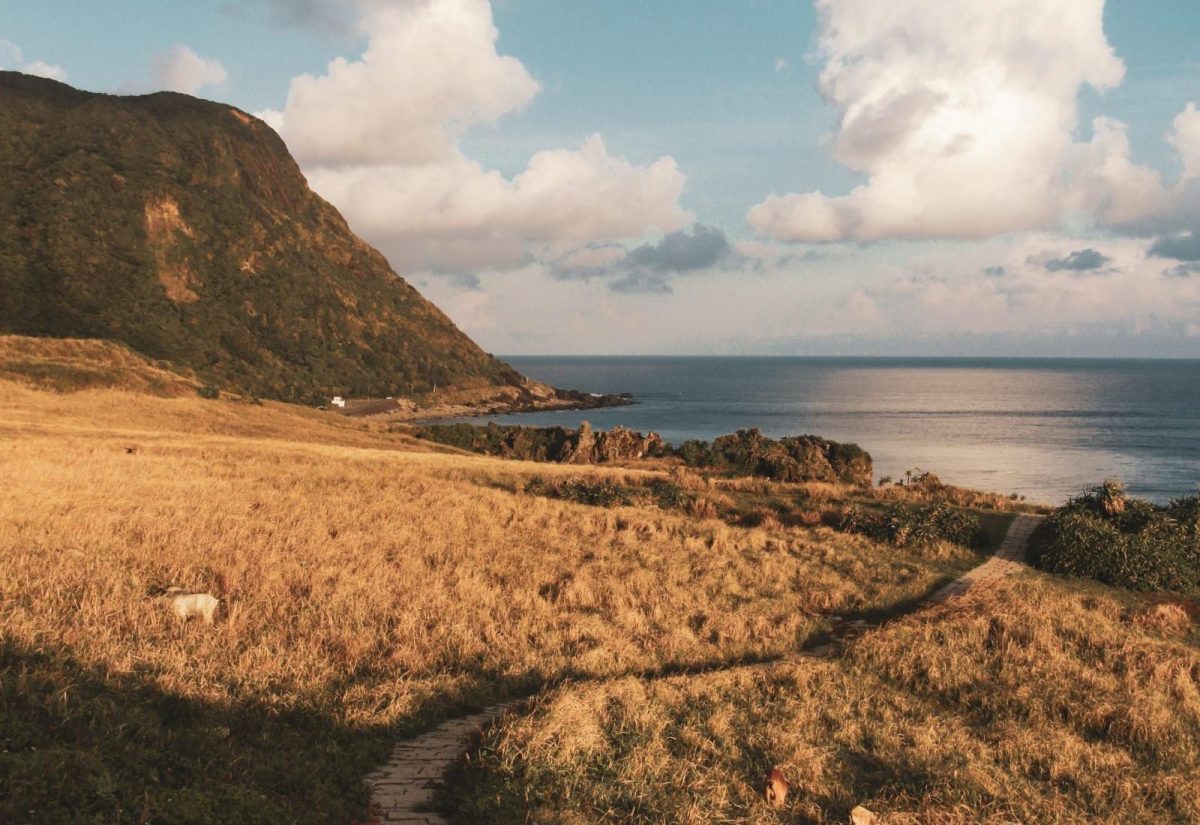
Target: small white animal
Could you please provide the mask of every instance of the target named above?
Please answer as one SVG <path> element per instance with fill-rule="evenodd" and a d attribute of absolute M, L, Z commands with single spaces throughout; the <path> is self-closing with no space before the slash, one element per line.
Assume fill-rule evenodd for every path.
<path fill-rule="evenodd" d="M 186 621 L 195 616 L 200 616 L 206 624 L 213 624 L 214 615 L 219 605 L 219 600 L 210 594 L 204 593 L 190 593 L 178 587 L 169 587 L 161 597 L 181 621 Z"/>

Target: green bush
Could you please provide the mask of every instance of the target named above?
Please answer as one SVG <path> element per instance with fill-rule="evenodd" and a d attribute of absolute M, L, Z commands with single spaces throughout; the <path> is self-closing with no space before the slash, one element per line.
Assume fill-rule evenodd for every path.
<path fill-rule="evenodd" d="M 736 476 L 755 476 L 783 482 L 824 481 L 869 486 L 873 477 L 871 456 L 855 444 L 842 444 L 810 435 L 791 436 L 776 440 L 763 435 L 756 427 L 720 437 L 711 442 L 692 440 L 685 442 L 673 453 L 687 465 Z"/>
<path fill-rule="evenodd" d="M 689 492 L 674 482 L 666 480 L 656 480 L 650 485 L 650 490 L 658 505 L 664 509 L 686 509 L 697 496 L 693 493 Z"/>
<path fill-rule="evenodd" d="M 1138 499 L 1126 499 L 1121 485 L 1110 481 L 1077 497 L 1055 512 L 1048 521 L 1047 538 L 1033 562 L 1049 572 L 1091 578 L 1113 586 L 1145 591 L 1162 590 L 1188 591 L 1200 588 L 1200 495 L 1171 501 L 1165 508 Z"/>
<path fill-rule="evenodd" d="M 977 546 L 982 538 L 980 519 L 973 514 L 939 502 L 926 506 L 915 506 L 896 504 L 877 509 L 851 507 L 841 524 L 842 530 L 861 534 L 878 541 L 898 547 L 924 548 L 943 541 L 970 547 Z"/>
<path fill-rule="evenodd" d="M 551 482 L 536 476 L 527 483 L 524 491 L 530 494 L 571 501 L 591 506 L 613 507 L 632 505 L 636 498 L 635 491 L 631 488 L 606 479 L 600 480 L 574 479 L 556 482 Z"/>
<path fill-rule="evenodd" d="M 218 387 L 210 385 L 205 385 L 197 388 L 198 395 L 202 398 L 212 400 L 219 399 L 220 395 L 220 390 Z"/>

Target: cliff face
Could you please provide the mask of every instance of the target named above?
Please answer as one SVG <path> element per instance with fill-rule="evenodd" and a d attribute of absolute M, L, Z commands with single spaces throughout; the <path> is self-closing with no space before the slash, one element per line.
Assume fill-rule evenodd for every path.
<path fill-rule="evenodd" d="M 167 360 L 232 388 L 290 401 L 333 395 L 408 395 L 437 388 L 466 390 L 521 386 L 521 375 L 481 350 L 444 315 L 392 270 L 382 255 L 353 235 L 337 210 L 313 193 L 280 138 L 264 123 L 232 107 L 171 93 L 123 97 L 86 93 L 53 81 L 0 71 L 0 333 L 118 340 L 149 356 Z"/>

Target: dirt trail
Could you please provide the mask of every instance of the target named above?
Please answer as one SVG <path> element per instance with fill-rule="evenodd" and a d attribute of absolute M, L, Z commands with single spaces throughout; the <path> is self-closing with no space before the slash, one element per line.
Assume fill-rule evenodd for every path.
<path fill-rule="evenodd" d="M 372 814 L 376 823 L 407 823 L 411 825 L 449 825 L 444 817 L 429 810 L 443 778 L 452 766 L 469 748 L 473 737 L 524 701 L 514 700 L 487 708 L 474 714 L 449 720 L 422 735 L 399 743 L 388 762 L 366 778 L 372 789 Z M 1017 515 L 1000 546 L 988 560 L 931 594 L 918 608 L 942 603 L 965 594 L 971 588 L 996 582 L 1023 568 L 1027 543 L 1041 517 Z M 708 668 L 703 672 L 760 666 L 801 658 L 829 658 L 839 654 L 844 647 L 864 632 L 880 624 L 857 620 L 834 623 L 833 639 L 771 662 L 752 664 L 739 663 L 722 668 Z"/>

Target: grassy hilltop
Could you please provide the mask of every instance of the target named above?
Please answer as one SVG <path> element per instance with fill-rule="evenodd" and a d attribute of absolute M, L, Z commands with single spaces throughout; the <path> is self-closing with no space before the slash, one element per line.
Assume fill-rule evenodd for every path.
<path fill-rule="evenodd" d="M 517 372 L 483 352 L 444 315 L 391 269 L 382 255 L 352 234 L 339 212 L 312 192 L 281 139 L 264 123 L 235 108 L 174 93 L 124 97 L 83 92 L 57 82 L 10 72 L 0 74 L 0 334 L 115 339 L 146 355 L 198 373 L 207 381 L 272 399 L 310 400 L 332 395 L 379 396 L 421 394 L 436 388 L 485 392 L 523 385 Z"/>
<path fill-rule="evenodd" d="M 888 615 L 978 562 L 1003 530 L 1005 499 L 984 496 L 963 500 L 993 523 L 978 547 L 842 531 L 823 522 L 822 513 L 949 499 L 962 494 L 720 477 L 708 480 L 649 461 L 609 467 L 506 461 L 419 441 L 392 426 L 280 404 L 201 399 L 190 381 L 111 346 L 75 341 L 43 354 L 36 339 L 6 339 L 0 347 L 0 684 L 0 820 L 7 822 L 310 823 L 369 821 L 363 776 L 382 761 L 397 738 L 498 699 L 540 692 L 529 711 L 488 734 L 482 754 L 458 774 L 445 803 L 458 822 L 844 822 L 849 807 L 864 802 L 893 822 L 1200 822 L 1200 653 L 1194 628 L 1160 621 L 1151 597 L 1029 573 L 1012 585 L 891 623 L 862 637 L 843 660 L 769 663 L 828 632 L 835 616 Z M 219 594 L 223 613 L 215 626 L 179 626 L 150 594 L 172 584 Z M 787 807 L 773 812 L 757 793 L 763 770 L 782 765 L 794 783 Z M 548 490 L 630 490 L 611 507 L 589 506 Z"/>

